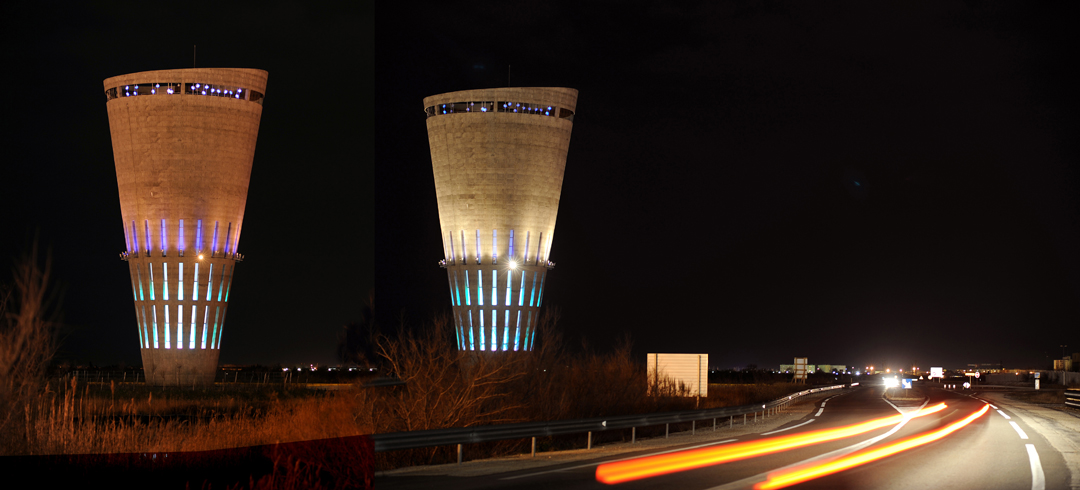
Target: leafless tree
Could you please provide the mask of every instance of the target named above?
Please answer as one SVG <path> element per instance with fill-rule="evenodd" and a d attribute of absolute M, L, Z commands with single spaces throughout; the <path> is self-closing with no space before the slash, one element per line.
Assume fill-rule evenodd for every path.
<path fill-rule="evenodd" d="M 51 259 L 47 254 L 43 265 L 39 264 L 36 242 L 29 254 L 17 261 L 13 270 L 13 283 L 9 286 L 0 285 L 0 438 L 5 446 L 11 449 L 21 440 L 19 433 L 25 402 L 36 395 L 45 377 L 49 363 L 56 351 L 57 311 L 57 298 L 50 286 Z"/>

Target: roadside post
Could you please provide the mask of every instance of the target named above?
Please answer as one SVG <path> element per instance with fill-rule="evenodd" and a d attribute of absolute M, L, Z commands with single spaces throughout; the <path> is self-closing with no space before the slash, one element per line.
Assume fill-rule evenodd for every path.
<path fill-rule="evenodd" d="M 1035 383 L 1035 390 L 1040 390 L 1040 372 L 1036 372 L 1034 373 Z"/>

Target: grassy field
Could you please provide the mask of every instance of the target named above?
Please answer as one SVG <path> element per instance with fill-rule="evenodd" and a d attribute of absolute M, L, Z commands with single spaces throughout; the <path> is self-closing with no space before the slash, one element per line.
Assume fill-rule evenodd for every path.
<path fill-rule="evenodd" d="M 88 454 L 161 451 L 196 451 L 358 435 L 371 432 L 371 428 L 357 423 L 355 397 L 336 394 L 310 394 L 294 390 L 297 394 L 272 390 L 247 392 L 239 396 L 222 395 L 218 392 L 169 391 L 140 385 L 110 384 L 108 389 L 78 384 L 73 380 L 48 383 L 43 391 L 23 405 L 23 437 L 5 441 L 3 452 L 9 454 Z"/>
<path fill-rule="evenodd" d="M 1065 401 L 1064 393 L 1064 389 L 1059 389 L 1055 390 L 1023 391 L 1010 392 L 1006 394 L 1006 397 L 1013 400 L 1036 404 L 1059 404 L 1064 405 Z"/>

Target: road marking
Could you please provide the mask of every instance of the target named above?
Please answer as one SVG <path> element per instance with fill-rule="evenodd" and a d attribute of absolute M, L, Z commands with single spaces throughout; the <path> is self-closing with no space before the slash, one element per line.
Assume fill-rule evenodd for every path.
<path fill-rule="evenodd" d="M 815 417 L 819 416 L 823 413 L 824 407 L 821 407 L 817 413 L 816 412 Z"/>
<path fill-rule="evenodd" d="M 990 404 L 991 407 L 995 409 L 998 409 L 998 407 L 994 406 L 996 405 Z"/>
<path fill-rule="evenodd" d="M 1011 421 L 1011 417 L 1004 413 L 1002 410 L 998 409 L 997 412 L 1006 419 Z"/>
<path fill-rule="evenodd" d="M 1015 421 L 1011 421 L 1009 422 L 1016 431 L 1019 434 L 1020 438 L 1025 440 L 1029 439 L 1027 435 L 1019 426 Z"/>
<path fill-rule="evenodd" d="M 1032 475 L 1032 490 L 1045 490 L 1045 478 L 1040 459 L 1038 454 L 1033 444 L 1025 444 L 1028 453 Z"/>
<path fill-rule="evenodd" d="M 764 433 L 760 435 L 769 435 L 789 430 L 808 424 L 812 422 L 817 419 L 811 419 L 807 421 L 790 427 L 782 429 Z"/>
<path fill-rule="evenodd" d="M 607 461 L 600 461 L 576 466 L 560 468 L 546 471 L 512 476 L 499 479 L 501 480 L 509 480 L 571 470 L 589 467 L 611 462 L 623 461 L 628 460 L 657 455 L 693 449 L 737 441 L 737 439 L 728 439 L 694 446 L 669 450 L 649 454 L 645 455 L 641 455 L 618 459 Z"/>

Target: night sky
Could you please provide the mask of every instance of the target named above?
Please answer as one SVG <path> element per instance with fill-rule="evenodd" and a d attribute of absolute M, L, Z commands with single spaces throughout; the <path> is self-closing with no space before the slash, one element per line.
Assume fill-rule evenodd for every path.
<path fill-rule="evenodd" d="M 437 266 L 442 249 L 422 97 L 455 90 L 507 86 L 565 86 L 580 90 L 551 257 L 557 264 L 546 287 L 544 306 L 561 308 L 561 331 L 601 352 L 629 333 L 642 360 L 646 352 L 708 352 L 713 367 L 775 366 L 805 355 L 814 364 L 954 366 L 985 362 L 1010 367 L 1042 367 L 1061 354 L 1061 343 L 1080 352 L 1080 230 L 1075 62 L 1077 8 L 1032 7 L 1023 2 L 729 2 L 669 3 L 496 2 L 380 4 L 376 112 L 377 317 L 382 326 L 419 325 L 450 309 L 445 272 Z"/>
<path fill-rule="evenodd" d="M 26 251 L 36 231 L 43 248 L 51 247 L 55 281 L 62 286 L 65 335 L 58 359 L 74 363 L 141 365 L 127 264 L 117 257 L 125 247 L 103 82 L 108 77 L 134 72 L 191 67 L 194 44 L 197 67 L 237 67 L 265 69 L 269 75 L 239 250 L 246 258 L 237 271 L 222 342 L 221 363 L 332 363 L 341 326 L 358 319 L 374 286 L 373 135 L 374 11 L 371 2 L 342 2 L 331 7 L 321 2 L 258 2 L 233 6 L 167 2 L 87 2 L 50 6 L 36 2 L 6 2 L 0 9 L 3 28 L 4 98 L 3 152 L 0 180 L 0 281 L 8 282 L 11 259 Z"/>
<path fill-rule="evenodd" d="M 642 360 L 646 352 L 707 352 L 714 367 L 775 366 L 806 355 L 811 363 L 957 365 L 1001 362 L 1007 367 L 1041 367 L 1062 350 L 1080 351 L 1080 148 L 1077 144 L 1074 7 L 1032 7 L 1022 2 L 717 2 L 650 4 L 615 2 L 380 2 L 351 2 L 319 8 L 300 1 L 213 8 L 149 3 L 96 3 L 62 9 L 4 4 L 4 129 L 0 193 L 0 261 L 23 252 L 36 231 L 52 250 L 67 330 L 60 357 L 78 362 L 140 364 L 126 264 L 116 258 L 124 243 L 102 79 L 131 72 L 192 66 L 192 44 L 198 44 L 197 66 L 265 68 L 269 79 L 239 252 L 247 256 L 236 276 L 223 342 L 221 363 L 331 363 L 341 325 L 358 319 L 373 289 L 380 328 L 417 327 L 450 310 L 437 211 L 422 99 L 446 91 L 503 86 L 519 86 L 566 86 L 580 91 L 551 258 L 557 265 L 545 289 L 545 307 L 560 307 L 562 332 L 603 352 L 629 333 Z"/>

